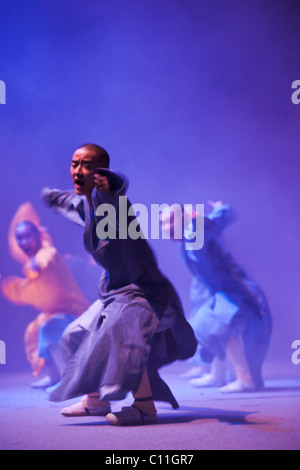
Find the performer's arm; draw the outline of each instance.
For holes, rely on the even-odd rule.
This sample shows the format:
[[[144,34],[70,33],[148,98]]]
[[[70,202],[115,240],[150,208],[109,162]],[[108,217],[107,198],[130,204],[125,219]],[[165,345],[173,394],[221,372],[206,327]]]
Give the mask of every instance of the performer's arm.
[[[36,284],[36,280],[48,266],[57,252],[54,246],[48,246],[44,248],[41,248],[35,256],[29,259],[29,260],[23,267],[23,273],[25,277],[13,276],[9,276],[0,281],[0,291],[3,296],[4,297],[11,302],[18,305],[30,305],[34,304],[34,299],[39,295],[38,284]]]
[[[51,189],[46,187],[42,190],[41,194],[41,198],[46,205],[51,209],[62,215],[66,218],[79,225],[84,226],[85,216],[84,207],[84,203],[83,198],[75,194],[74,191],[63,191],[56,189]]]
[[[213,208],[212,212],[207,216],[204,217],[204,250],[212,238],[219,237],[221,233],[234,219],[232,212],[229,205],[218,202],[216,203],[210,203]],[[194,233],[195,229],[195,219],[194,217],[186,228],[184,232],[184,238],[185,242],[190,243],[190,233]],[[198,258],[201,254],[201,250],[194,250],[190,248],[187,254],[190,257],[194,257]]]
[[[215,235],[219,235],[230,223],[234,222],[235,218],[236,218],[231,208],[228,204],[225,204],[220,201],[216,202],[209,202],[213,209],[211,213],[206,217],[214,223],[213,228]]]
[[[119,197],[125,195],[128,185],[128,180],[122,175],[113,172],[107,169],[95,170],[95,187],[92,193],[92,198],[94,214],[98,222],[102,219],[106,209],[105,205],[112,206],[116,212],[115,214],[117,216],[110,219],[111,228],[117,233],[119,229],[119,216],[120,210],[118,210],[120,202]],[[125,204],[126,214],[128,211],[128,201],[125,196]]]
[[[24,305],[27,303],[23,301],[23,297],[22,293],[28,282],[26,278],[22,278],[17,276],[10,276],[3,279],[0,284],[0,291],[3,297],[9,301],[17,305]]]
[[[96,169],[94,178],[95,186],[92,194],[93,204],[95,209],[99,204],[107,203],[117,206],[119,201],[119,196],[123,195],[126,193],[128,186],[128,181],[125,176],[115,173],[110,170],[106,169]]]
[[[17,305],[30,305],[34,306],[37,300],[41,295],[39,289],[39,285],[36,281],[47,267],[57,252],[54,246],[50,246],[40,249],[36,255],[23,267],[24,278],[17,276],[9,276],[0,282],[0,291],[4,298]]]
[[[35,279],[40,276],[43,271],[48,268],[49,265],[55,257],[57,253],[56,247],[52,246],[47,246],[40,249],[34,257],[30,258],[29,262],[23,267],[23,273],[29,281],[30,280]]]

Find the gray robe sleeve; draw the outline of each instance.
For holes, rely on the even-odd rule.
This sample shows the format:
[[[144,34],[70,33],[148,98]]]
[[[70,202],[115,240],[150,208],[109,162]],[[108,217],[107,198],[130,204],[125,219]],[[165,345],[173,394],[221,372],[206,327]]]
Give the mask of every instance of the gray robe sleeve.
[[[69,220],[83,227],[85,226],[85,219],[84,198],[80,196],[76,195],[75,191],[63,191],[56,189],[51,189],[47,187],[42,189],[41,196],[42,200],[49,208],[62,215]]]
[[[214,236],[219,236],[225,228],[236,220],[236,215],[232,209],[228,204],[224,204],[219,207],[214,209],[207,217],[207,223],[206,232],[212,231],[210,233],[206,233],[210,238]]]

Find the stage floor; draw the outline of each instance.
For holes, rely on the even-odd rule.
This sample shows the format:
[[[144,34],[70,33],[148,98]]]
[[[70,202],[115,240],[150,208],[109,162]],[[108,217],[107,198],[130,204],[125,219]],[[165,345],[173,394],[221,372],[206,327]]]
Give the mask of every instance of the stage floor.
[[[50,402],[45,391],[31,389],[29,384],[32,380],[30,373],[7,373],[0,369],[0,450],[105,450],[109,451],[126,450],[221,450],[225,449],[258,450],[300,450],[300,366],[269,364],[267,368],[265,390],[260,392],[224,395],[217,388],[197,389],[190,386],[188,380],[179,376],[188,368],[187,364],[178,362],[161,370],[162,377],[166,380],[180,404],[180,409],[173,411],[169,405],[157,402],[158,422],[154,425],[131,427],[117,427],[109,425],[104,417],[65,418],[60,413],[61,408],[79,400],[71,400],[62,404]],[[131,395],[125,401],[113,403],[112,410],[119,410],[122,406],[131,404]]]

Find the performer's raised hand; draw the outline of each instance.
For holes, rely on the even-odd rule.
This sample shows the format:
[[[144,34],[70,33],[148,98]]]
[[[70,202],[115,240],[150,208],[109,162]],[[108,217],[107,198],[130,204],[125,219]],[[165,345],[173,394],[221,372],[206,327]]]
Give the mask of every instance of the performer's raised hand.
[[[94,184],[98,191],[103,192],[110,192],[111,189],[110,186],[109,182],[106,176],[102,176],[102,175],[96,173],[94,176]]]

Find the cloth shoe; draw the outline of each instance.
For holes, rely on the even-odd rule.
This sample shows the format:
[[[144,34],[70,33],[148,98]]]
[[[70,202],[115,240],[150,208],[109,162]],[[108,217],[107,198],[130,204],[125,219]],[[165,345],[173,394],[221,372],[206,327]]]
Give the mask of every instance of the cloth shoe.
[[[50,377],[51,376],[46,376],[30,384],[31,388],[40,389],[45,389],[57,383],[57,381],[53,381]]]
[[[149,424],[153,424],[156,422],[156,418],[152,418],[144,413],[135,406],[129,406],[127,407],[123,407],[120,412],[111,413],[107,414],[106,418],[109,423],[113,425],[124,426],[132,426]]]
[[[198,378],[190,380],[189,384],[195,387],[200,387],[198,388],[205,387],[220,387],[226,383],[221,380],[216,378],[211,374],[208,374],[203,377]]]
[[[61,414],[67,417],[95,416],[106,416],[111,410],[110,403],[106,401],[102,401],[100,400],[92,406],[87,406],[87,402],[86,397],[83,397],[82,401],[68,407],[62,409]]]
[[[195,366],[193,367],[181,374],[180,375],[181,378],[184,378],[189,379],[202,377],[202,376],[207,374],[208,373],[207,368],[206,368],[202,366]]]
[[[251,392],[255,391],[255,386],[251,384],[252,385],[246,385],[242,380],[238,379],[239,380],[234,381],[223,387],[219,390],[223,393],[236,393],[247,392]]]

